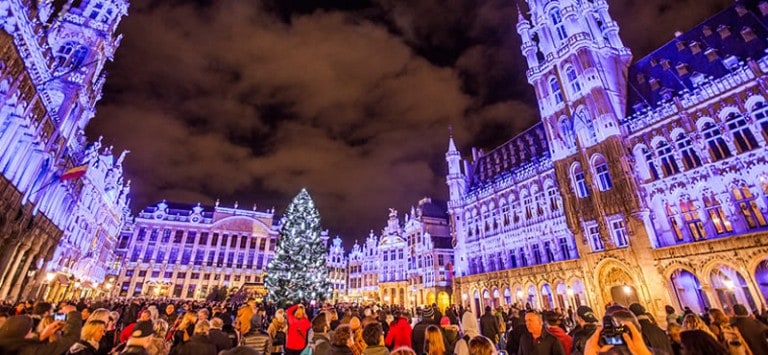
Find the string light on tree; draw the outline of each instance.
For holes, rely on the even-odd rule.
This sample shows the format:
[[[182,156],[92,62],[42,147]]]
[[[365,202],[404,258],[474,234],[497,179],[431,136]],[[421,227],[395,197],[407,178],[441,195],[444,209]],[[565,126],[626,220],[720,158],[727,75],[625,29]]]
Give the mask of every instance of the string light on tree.
[[[265,284],[269,292],[268,298],[273,302],[281,306],[298,302],[324,301],[329,297],[331,289],[326,264],[327,247],[321,237],[320,215],[306,189],[302,189],[287,208],[284,216],[274,257],[268,266]]]

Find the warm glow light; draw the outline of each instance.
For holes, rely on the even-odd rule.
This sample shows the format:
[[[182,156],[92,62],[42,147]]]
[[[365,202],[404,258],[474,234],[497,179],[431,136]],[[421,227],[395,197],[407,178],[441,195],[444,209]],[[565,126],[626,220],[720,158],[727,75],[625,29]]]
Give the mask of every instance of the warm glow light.
[[[81,284],[80,283],[79,281],[78,281],[74,283],[74,287],[77,288],[79,288]]]
[[[110,283],[107,283],[105,286],[107,290],[109,290],[114,286]]]
[[[466,301],[468,299],[468,295],[465,293],[463,293],[461,297],[462,297],[462,300]]]
[[[50,272],[46,274],[46,279],[48,283],[52,282],[55,277],[55,273]]]
[[[567,295],[569,296],[573,296],[574,294],[574,292],[572,288],[568,287],[566,291]]]
[[[384,297],[384,301],[388,303],[389,301],[390,303],[390,297],[389,295],[385,295]]]
[[[723,281],[723,282],[726,288],[730,289],[728,290],[733,290],[734,288],[734,283],[732,280],[728,279],[727,279]]]
[[[517,294],[518,299],[522,299],[523,297],[523,293],[520,289],[519,291],[518,289]]]
[[[628,295],[632,293],[632,288],[629,286],[628,285],[624,285],[623,288],[624,293]]]

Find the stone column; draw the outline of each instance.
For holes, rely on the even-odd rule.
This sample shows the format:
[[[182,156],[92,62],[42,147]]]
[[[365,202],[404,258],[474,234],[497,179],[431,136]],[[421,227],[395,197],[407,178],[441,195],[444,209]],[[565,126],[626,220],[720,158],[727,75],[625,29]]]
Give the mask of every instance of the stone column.
[[[29,282],[29,278],[27,277],[27,273],[29,269],[33,262],[37,260],[40,247],[40,244],[36,244],[27,251],[27,257],[23,265],[20,270],[18,279],[14,283],[10,292],[8,295],[8,298],[15,299],[19,298],[21,295],[22,286],[30,286]]]
[[[20,265],[22,258],[25,254],[30,248],[32,243],[32,238],[27,238],[18,248],[12,259],[13,260],[9,266],[8,271],[5,276],[2,282],[2,288],[0,288],[0,299],[6,299],[11,289],[13,281],[13,278]]]

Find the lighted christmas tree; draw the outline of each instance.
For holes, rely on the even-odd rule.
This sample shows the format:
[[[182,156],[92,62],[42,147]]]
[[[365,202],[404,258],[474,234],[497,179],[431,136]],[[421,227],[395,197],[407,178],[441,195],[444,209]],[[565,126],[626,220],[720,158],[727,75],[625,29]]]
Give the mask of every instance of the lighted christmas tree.
[[[321,237],[320,215],[306,189],[302,189],[287,208],[282,223],[274,257],[268,266],[266,273],[265,284],[268,291],[268,300],[281,306],[298,302],[322,301],[328,298],[331,290],[326,263],[327,248]]]

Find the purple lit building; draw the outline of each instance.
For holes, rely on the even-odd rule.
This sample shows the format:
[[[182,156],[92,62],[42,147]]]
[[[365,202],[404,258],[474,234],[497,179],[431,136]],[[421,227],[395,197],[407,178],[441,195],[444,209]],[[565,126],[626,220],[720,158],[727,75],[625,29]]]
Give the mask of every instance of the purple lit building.
[[[606,0],[529,0],[516,25],[528,67],[526,74],[538,97],[541,122],[489,152],[473,150],[470,161],[464,160],[451,137],[447,155],[452,233],[455,244],[455,301],[470,305],[476,313],[486,305],[527,304],[535,308],[568,308],[587,303],[599,312],[607,302],[640,302],[659,319],[664,319],[664,304],[701,312],[706,306],[730,310],[736,302],[757,310],[768,305],[768,160],[768,85],[768,1],[739,1],[635,62],[619,36],[619,25],[611,18]]]
[[[80,285],[80,280],[99,283],[103,278],[103,270],[96,268],[94,274],[73,275],[71,264],[61,270],[51,263],[62,238],[66,239],[65,245],[92,246],[91,258],[108,261],[109,238],[114,239],[121,220],[127,187],[122,184],[120,171],[109,165],[109,178],[95,171],[85,178],[60,181],[58,177],[71,167],[97,163],[90,159],[83,131],[95,112],[95,104],[100,98],[106,75],[104,64],[112,59],[121,39],[116,29],[129,4],[126,0],[86,0],[75,2],[8,0],[0,2],[0,299],[16,299],[22,297],[41,297],[47,294],[53,284],[62,289],[62,296],[72,296]],[[62,271],[50,275],[43,270]],[[69,228],[75,219],[80,223]],[[117,214],[107,218],[103,214]]]

